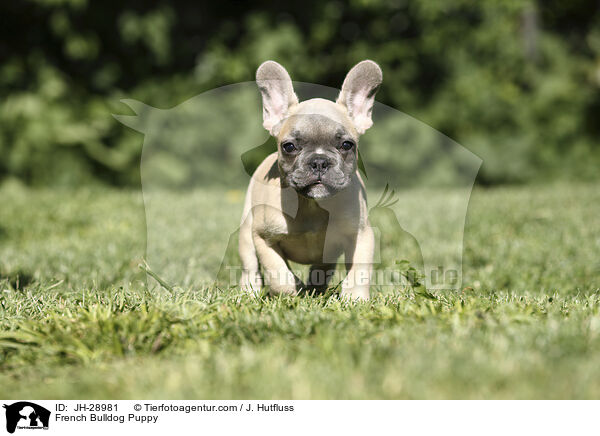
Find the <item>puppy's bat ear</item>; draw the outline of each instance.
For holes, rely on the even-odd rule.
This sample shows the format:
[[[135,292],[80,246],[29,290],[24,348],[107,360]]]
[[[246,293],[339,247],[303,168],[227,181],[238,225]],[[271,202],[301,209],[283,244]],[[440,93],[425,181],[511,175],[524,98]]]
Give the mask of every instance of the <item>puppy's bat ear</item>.
[[[256,81],[262,95],[263,107],[263,125],[274,137],[278,132],[278,126],[282,120],[286,118],[290,107],[298,103],[298,98],[294,92],[291,79],[287,71],[279,64],[273,61],[265,61],[258,69],[256,75]]]
[[[375,62],[368,60],[364,60],[353,67],[349,72],[344,80],[340,94],[337,100],[337,103],[345,106],[359,134],[363,134],[373,124],[371,116],[375,95],[382,81],[382,73],[381,69]]]

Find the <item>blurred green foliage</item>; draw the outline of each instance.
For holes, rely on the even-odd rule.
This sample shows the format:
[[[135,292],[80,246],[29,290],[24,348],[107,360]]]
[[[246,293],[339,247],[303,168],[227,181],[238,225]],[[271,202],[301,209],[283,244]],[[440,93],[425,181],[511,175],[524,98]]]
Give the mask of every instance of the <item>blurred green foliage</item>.
[[[253,2],[250,10],[240,3],[216,2],[133,2],[70,0],[25,0],[0,4],[0,178],[15,177],[31,184],[72,184],[102,181],[117,184],[139,184],[139,161],[142,145],[142,135],[116,122],[110,114],[129,111],[119,100],[130,97],[160,108],[172,107],[200,93],[230,83],[253,80],[255,68],[265,59],[274,59],[285,65],[295,80],[339,87],[349,67],[367,57],[381,64],[385,79],[377,100],[418,118],[484,158],[479,183],[489,184],[565,178],[591,179],[597,177],[600,154],[597,138],[600,131],[600,19],[597,1],[480,1],[386,0]]]

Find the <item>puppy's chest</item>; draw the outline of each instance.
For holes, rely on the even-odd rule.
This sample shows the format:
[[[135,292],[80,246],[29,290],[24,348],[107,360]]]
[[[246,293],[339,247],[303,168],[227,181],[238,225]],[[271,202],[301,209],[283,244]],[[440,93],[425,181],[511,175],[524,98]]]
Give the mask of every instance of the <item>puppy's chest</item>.
[[[276,240],[292,240],[299,243],[303,242],[313,244],[317,243],[325,238],[327,230],[328,222],[327,218],[307,219],[303,217],[299,217],[295,219],[287,218],[281,216],[265,221],[264,232],[269,239]]]
[[[302,263],[317,263],[322,261],[326,232],[324,231],[307,231],[309,232],[287,234],[279,240],[279,246],[287,258],[295,262]]]
[[[311,220],[306,217],[298,217],[295,219],[281,219],[275,220],[269,223],[267,232],[268,238],[277,243],[287,258],[295,262],[304,263],[321,262],[328,224],[327,217],[311,217]]]

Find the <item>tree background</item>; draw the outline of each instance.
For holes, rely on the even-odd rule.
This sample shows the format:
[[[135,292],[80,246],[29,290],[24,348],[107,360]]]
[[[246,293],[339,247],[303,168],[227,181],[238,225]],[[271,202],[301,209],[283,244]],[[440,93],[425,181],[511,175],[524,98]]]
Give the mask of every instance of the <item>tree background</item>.
[[[600,24],[599,3],[585,0],[483,1],[384,0],[255,2],[171,2],[58,0],[19,0],[0,3],[0,180],[17,179],[29,185],[73,185],[103,183],[121,186],[135,186],[140,184],[139,166],[143,135],[115,121],[111,113],[131,113],[119,99],[133,98],[160,108],[170,108],[200,93],[227,84],[253,80],[257,65],[270,58],[284,64],[294,80],[339,88],[349,67],[367,57],[381,64],[385,80],[377,100],[418,118],[476,153],[485,160],[477,180],[481,184],[546,182],[558,179],[596,180],[600,161]]]

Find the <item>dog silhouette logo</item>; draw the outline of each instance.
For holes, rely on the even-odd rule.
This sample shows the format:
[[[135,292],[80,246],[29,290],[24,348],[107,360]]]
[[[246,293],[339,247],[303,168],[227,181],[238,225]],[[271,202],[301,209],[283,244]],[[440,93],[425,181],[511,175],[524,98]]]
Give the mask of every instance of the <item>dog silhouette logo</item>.
[[[6,410],[6,428],[9,433],[14,433],[16,429],[48,429],[50,416],[51,412],[45,408],[34,403],[23,401],[3,406]]]
[[[219,286],[236,286],[240,283],[242,268],[238,245],[244,195],[256,169],[266,157],[277,151],[278,143],[263,127],[260,110],[262,105],[256,82],[244,82],[206,91],[171,108],[159,109],[129,98],[122,101],[135,115],[113,115],[118,121],[144,135],[140,169],[146,224],[146,263],[168,287],[194,287],[217,282]],[[463,237],[470,197],[482,160],[468,149],[426,124],[400,111],[375,101],[373,107],[374,126],[361,138],[358,150],[357,165],[367,190],[373,193],[382,192],[380,202],[368,212],[375,238],[371,287],[395,289],[409,268],[418,269],[425,289],[440,291],[461,291],[462,281]],[[335,101],[340,90],[308,83],[294,82],[293,86],[300,100],[323,97]],[[344,256],[335,257],[338,238],[333,236],[337,227],[333,225],[324,240],[328,245],[317,248],[325,253],[321,264],[339,263],[342,271]],[[292,197],[290,202],[260,200],[255,206],[275,210],[293,220],[297,220],[297,204]],[[337,222],[339,209],[323,212],[332,223]],[[208,207],[207,195],[210,200],[228,207]],[[279,168],[274,165],[272,178],[277,178]]]

